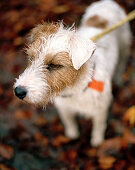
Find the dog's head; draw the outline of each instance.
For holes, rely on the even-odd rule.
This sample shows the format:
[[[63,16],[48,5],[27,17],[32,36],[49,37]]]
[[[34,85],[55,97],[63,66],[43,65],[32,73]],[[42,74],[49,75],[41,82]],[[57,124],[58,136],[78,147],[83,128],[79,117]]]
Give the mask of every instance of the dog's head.
[[[47,104],[50,99],[54,96],[57,95],[67,87],[72,87],[78,79],[85,71],[85,64],[91,57],[95,49],[95,44],[88,39],[81,37],[78,32],[71,28],[67,29],[63,27],[62,23],[50,24],[44,23],[39,25],[32,30],[30,34],[29,40],[30,42],[26,51],[28,55],[28,65],[24,72],[23,72],[15,82],[14,89],[16,96],[23,100],[34,104],[43,106]]]

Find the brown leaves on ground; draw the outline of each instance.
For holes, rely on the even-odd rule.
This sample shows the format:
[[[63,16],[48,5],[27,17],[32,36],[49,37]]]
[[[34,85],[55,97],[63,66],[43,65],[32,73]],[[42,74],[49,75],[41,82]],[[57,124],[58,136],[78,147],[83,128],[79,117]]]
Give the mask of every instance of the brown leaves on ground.
[[[77,151],[73,149],[71,149],[66,152],[66,156],[69,161],[74,162],[76,160],[77,156]]]
[[[57,5],[56,0],[37,0],[37,2],[39,5],[40,10],[47,12],[51,11],[56,5],[56,3]]]
[[[64,161],[72,163],[71,164],[75,162],[78,156],[78,154],[76,150],[74,149],[69,149],[69,150],[61,152],[59,156],[59,160]]]
[[[131,133],[131,131],[129,129],[125,128],[123,132],[122,142],[123,146],[127,147],[129,143],[130,144],[134,144],[135,146],[135,134]]]
[[[0,170],[18,170],[16,168],[12,168],[7,166],[8,165],[2,164],[0,164]]]
[[[118,137],[106,140],[103,143],[99,148],[97,151],[97,155],[100,168],[105,169],[107,169],[112,168],[117,159],[118,154],[123,150],[125,150],[131,145],[135,146],[135,135],[133,133],[132,134],[128,128],[124,128],[123,135],[120,137]],[[124,169],[126,162],[124,160],[120,160],[115,166],[116,170],[120,170],[122,166]],[[115,156],[112,156],[113,155]]]
[[[66,5],[60,5],[55,7],[54,6],[53,12],[57,14],[59,14],[64,13],[69,11],[71,9]]]
[[[97,149],[95,148],[91,148],[86,150],[86,154],[90,157],[96,157],[97,155]]]
[[[124,121],[129,123],[130,126],[134,126],[135,124],[135,105],[131,107],[125,112],[123,119]]]
[[[54,137],[52,140],[52,145],[56,147],[60,147],[60,146],[69,142],[69,139],[66,137],[62,135],[61,135]]]
[[[117,159],[111,156],[103,156],[105,157],[100,157],[98,161],[99,163],[100,168],[105,169],[107,169],[112,168],[112,167],[116,160]]]
[[[131,133],[131,132],[128,128],[124,128],[123,133],[124,134],[120,137],[117,137],[109,139],[104,141],[103,143],[99,148],[97,152],[97,156],[100,157],[104,157],[109,155],[110,153],[116,155],[119,153],[122,148],[127,148],[129,144],[134,144],[135,146],[135,134]]]
[[[24,120],[32,118],[32,112],[28,111],[18,110],[16,110],[14,114],[14,118],[17,120]]]
[[[35,132],[34,138],[37,143],[42,147],[47,146],[49,141],[48,142],[48,138],[44,136],[39,132],[37,132],[36,134]]]
[[[102,145],[100,146],[98,151],[97,152],[97,156],[100,157],[104,157],[108,156],[108,155],[111,151],[116,154],[119,152],[122,147],[122,138],[121,137],[118,137],[110,139],[104,141]]]
[[[46,120],[43,116],[39,116],[35,118],[34,119],[34,124],[38,126],[42,126],[46,125],[47,121]]]
[[[11,159],[12,158],[14,153],[14,149],[10,146],[2,144],[0,144],[0,155],[5,159]]]

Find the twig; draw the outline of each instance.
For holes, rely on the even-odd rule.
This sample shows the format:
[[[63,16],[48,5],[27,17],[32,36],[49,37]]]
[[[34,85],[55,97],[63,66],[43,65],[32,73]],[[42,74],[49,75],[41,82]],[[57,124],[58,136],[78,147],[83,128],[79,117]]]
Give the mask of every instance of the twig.
[[[91,40],[95,42],[102,37],[112,31],[116,29],[121,26],[127,22],[131,21],[131,20],[135,19],[135,10],[131,11],[127,16],[128,17],[126,17],[122,20],[116,24],[106,29],[102,32],[91,38]]]

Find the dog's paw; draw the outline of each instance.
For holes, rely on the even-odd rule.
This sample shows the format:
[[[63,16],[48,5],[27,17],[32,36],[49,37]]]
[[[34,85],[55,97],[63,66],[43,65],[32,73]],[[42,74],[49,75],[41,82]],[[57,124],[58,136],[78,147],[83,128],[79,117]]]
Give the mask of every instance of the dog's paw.
[[[93,137],[90,141],[90,142],[93,147],[97,147],[101,145],[104,140],[103,138],[99,137]]]
[[[74,129],[75,130],[71,129],[69,129],[65,131],[66,138],[67,137],[70,139],[77,139],[80,135],[79,131]]]

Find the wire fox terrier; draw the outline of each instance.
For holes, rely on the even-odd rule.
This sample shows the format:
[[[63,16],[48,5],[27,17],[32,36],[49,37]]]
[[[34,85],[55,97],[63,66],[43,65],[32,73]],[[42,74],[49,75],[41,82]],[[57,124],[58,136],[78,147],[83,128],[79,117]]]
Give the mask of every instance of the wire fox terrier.
[[[14,91],[17,97],[29,103],[39,106],[45,107],[49,101],[54,101],[56,108],[58,109],[59,115],[65,128],[65,132],[66,136],[72,139],[79,137],[79,132],[75,120],[75,115],[78,113],[87,118],[92,118],[93,124],[91,143],[94,147],[100,145],[104,139],[104,134],[106,127],[106,122],[107,114],[112,98],[112,90],[111,83],[118,60],[120,54],[120,59],[118,71],[116,76],[117,80],[121,80],[121,75],[124,68],[124,61],[128,55],[131,38],[129,24],[124,25],[118,29],[105,36],[96,43],[96,45],[89,39],[100,32],[101,32],[106,28],[116,23],[125,17],[126,15],[123,9],[118,4],[111,0],[103,0],[94,3],[86,9],[86,11],[82,19],[81,26],[76,30],[73,28],[65,28],[62,23],[44,23],[35,27],[31,32],[29,38],[29,44],[26,50],[28,57],[28,65],[24,72],[19,77],[16,81],[14,87]]]

